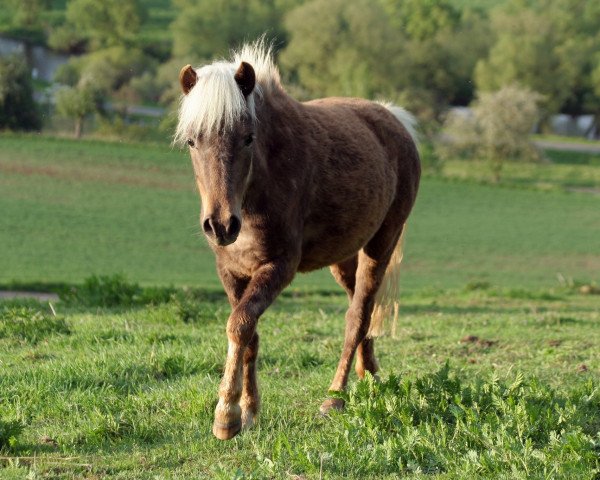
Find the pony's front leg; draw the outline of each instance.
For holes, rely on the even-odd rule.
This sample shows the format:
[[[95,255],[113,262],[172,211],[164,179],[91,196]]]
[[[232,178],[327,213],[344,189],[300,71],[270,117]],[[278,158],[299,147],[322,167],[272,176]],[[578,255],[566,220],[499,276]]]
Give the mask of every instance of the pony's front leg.
[[[259,317],[281,291],[292,279],[295,272],[295,264],[287,261],[265,264],[255,272],[239,302],[232,312],[227,322],[228,351],[224,373],[219,390],[219,399],[215,412],[213,434],[220,439],[230,439],[242,429],[242,408],[246,425],[251,424],[258,408],[258,391],[255,374],[255,365],[258,348],[258,337],[256,333],[256,325]],[[242,395],[245,380],[246,386]]]

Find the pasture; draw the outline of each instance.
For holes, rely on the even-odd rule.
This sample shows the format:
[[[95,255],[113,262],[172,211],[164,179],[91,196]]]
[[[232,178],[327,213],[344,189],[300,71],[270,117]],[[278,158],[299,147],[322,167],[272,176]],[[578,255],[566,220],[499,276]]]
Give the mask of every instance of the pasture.
[[[87,141],[83,142],[45,137],[3,135],[0,139],[0,206],[1,215],[0,243],[4,251],[0,261],[0,282],[43,283],[80,282],[91,274],[124,273],[130,280],[149,285],[190,285],[220,289],[214,270],[213,256],[200,233],[198,217],[200,208],[188,154],[165,145],[137,145]],[[598,184],[598,164],[574,165],[508,166],[506,185],[493,187],[481,182],[485,179],[484,166],[453,162],[448,165],[448,178],[427,177],[423,180],[414,214],[409,221],[402,284],[404,290],[431,288],[459,288],[470,282],[487,282],[496,286],[527,288],[558,286],[557,275],[583,282],[599,281],[600,221],[600,196],[567,189]],[[300,276],[295,284],[300,288],[338,289],[328,272],[323,271]],[[573,168],[586,169],[578,183],[573,180]]]
[[[224,326],[229,310],[215,275],[212,255],[198,231],[199,205],[187,154],[163,146],[121,144],[2,134],[0,142],[0,284],[56,289],[64,300],[52,305],[25,300],[0,301],[0,477],[7,478],[382,478],[595,478],[600,468],[599,297],[589,293],[600,280],[600,196],[575,190],[599,172],[595,159],[572,166],[564,152],[556,163],[527,169],[507,168],[503,186],[489,185],[480,169],[454,161],[443,176],[426,176],[407,234],[398,339],[386,337],[377,342],[382,382],[352,380],[346,411],[324,419],[317,414],[341,351],[345,299],[326,271],[300,276],[260,321],[261,349],[258,370],[264,404],[258,426],[227,443],[216,441],[210,432],[218,382],[226,349]],[[113,276],[80,284],[91,274],[124,274],[130,283]],[[574,173],[579,166],[590,170],[582,176]]]

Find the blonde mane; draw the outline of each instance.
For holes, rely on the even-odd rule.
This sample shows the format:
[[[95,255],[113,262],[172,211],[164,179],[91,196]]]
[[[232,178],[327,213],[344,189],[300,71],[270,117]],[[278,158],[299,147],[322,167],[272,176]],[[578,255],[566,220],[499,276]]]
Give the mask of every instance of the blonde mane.
[[[196,69],[197,82],[187,95],[182,95],[178,113],[178,123],[174,138],[174,144],[182,145],[190,138],[195,138],[201,135],[211,135],[220,129],[229,130],[244,116],[248,115],[254,122],[256,119],[255,104],[274,88],[280,87],[280,77],[272,58],[272,48],[261,39],[254,43],[244,45],[232,54],[231,61],[218,61]],[[246,100],[234,78],[234,74],[242,61],[249,63],[254,68],[256,76],[256,86]]]

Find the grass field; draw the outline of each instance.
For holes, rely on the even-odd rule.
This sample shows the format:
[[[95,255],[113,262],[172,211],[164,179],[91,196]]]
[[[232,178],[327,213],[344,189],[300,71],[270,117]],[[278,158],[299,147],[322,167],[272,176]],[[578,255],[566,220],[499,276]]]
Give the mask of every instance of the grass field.
[[[263,407],[258,426],[229,442],[218,442],[210,432],[217,387],[226,348],[224,325],[229,310],[224,299],[180,293],[169,302],[146,306],[105,308],[94,304],[56,304],[58,317],[53,317],[47,305],[25,302],[0,302],[0,466],[1,478],[224,478],[395,478],[399,475],[415,478],[592,478],[599,473],[600,413],[598,298],[567,289],[536,292],[498,289],[476,289],[404,296],[397,339],[383,338],[378,343],[382,383],[354,382],[345,413],[322,419],[317,413],[341,350],[345,298],[340,295],[283,295],[261,320],[261,348],[259,370]]]
[[[44,137],[1,135],[0,140],[0,242],[4,249],[0,260],[0,283],[19,282],[79,282],[91,274],[123,273],[132,281],[156,285],[191,285],[218,289],[213,257],[199,231],[199,202],[187,153],[156,145],[134,145],[88,141],[82,142]],[[600,195],[564,191],[570,184],[560,174],[563,165],[544,165],[532,170],[531,178],[554,177],[552,191],[540,191],[532,180],[526,189],[517,179],[507,177],[506,186],[492,186],[478,182],[476,165],[468,168],[474,178],[468,181],[424,178],[415,211],[409,222],[402,282],[404,290],[419,290],[423,288],[459,288],[470,282],[488,282],[492,285],[518,287],[549,287],[558,285],[557,275],[583,282],[600,281],[600,215]],[[299,287],[333,288],[334,284],[326,270],[307,276],[300,276],[295,284]],[[571,168],[587,168],[592,182],[600,169],[597,165],[566,165]]]
[[[482,166],[457,162],[446,166],[445,177],[425,177],[409,228],[402,274],[403,293],[397,339],[383,337],[376,346],[382,370],[380,382],[352,380],[346,410],[327,419],[317,416],[341,350],[345,299],[326,271],[301,276],[261,319],[259,370],[263,407],[258,427],[222,444],[209,433],[226,346],[224,325],[230,310],[215,277],[213,258],[198,230],[199,203],[187,154],[164,147],[0,134],[0,284],[53,288],[64,282],[61,301],[52,305],[25,300],[0,300],[0,478],[182,478],[435,478],[597,478],[600,473],[600,297],[595,294],[600,277],[600,197],[594,193],[599,167],[593,158],[575,159],[560,151],[551,163],[522,169],[509,164],[502,186],[489,185]],[[109,275],[121,272],[132,284],[115,277],[83,281],[92,274]],[[579,183],[563,167],[586,169]],[[586,191],[570,191],[592,178]]]

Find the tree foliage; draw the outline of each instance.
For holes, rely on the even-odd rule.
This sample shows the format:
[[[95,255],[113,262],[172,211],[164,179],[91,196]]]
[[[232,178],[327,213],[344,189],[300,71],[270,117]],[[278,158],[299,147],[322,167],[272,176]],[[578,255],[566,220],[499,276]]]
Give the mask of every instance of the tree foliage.
[[[97,107],[94,93],[92,89],[84,86],[73,87],[65,86],[58,91],[55,98],[56,104],[56,110],[59,115],[74,120],[74,136],[79,139],[83,133],[83,123],[86,116],[96,111]]]
[[[445,141],[441,143],[438,152],[443,158],[458,155],[484,159],[489,162],[495,180],[499,181],[503,163],[507,160],[539,160],[538,152],[531,142],[530,134],[539,117],[538,103],[544,98],[539,94],[533,91],[509,85],[495,92],[481,92],[471,106],[470,113],[456,113],[448,117],[444,126]]]
[[[298,1],[292,0],[246,0],[242,2],[235,0],[173,0],[178,14],[171,27],[173,38],[173,56],[177,58],[184,58],[190,63],[226,55],[230,49],[235,47],[246,41],[251,41],[266,33],[271,37],[282,39],[286,36],[281,28],[281,13]]]
[[[282,64],[292,72],[298,82],[313,95],[348,95],[370,97],[391,91],[394,83],[390,81],[393,74],[388,56],[394,44],[394,33],[386,19],[386,14],[379,4],[364,0],[349,2],[342,0],[314,0],[304,4],[291,12],[286,19],[286,26],[290,35],[290,41],[281,58]]]
[[[388,0],[370,1],[366,0],[344,1],[312,0],[298,7],[287,15],[285,24],[290,36],[289,45],[281,56],[283,64],[310,95],[340,94],[372,97],[383,96],[394,99],[403,91],[402,97],[413,101],[417,106],[425,102],[433,105],[433,111],[437,113],[448,103],[468,102],[472,95],[471,77],[476,60],[487,51],[488,40],[485,30],[483,16],[468,9],[461,13],[445,0],[410,1]]]
[[[33,89],[29,70],[25,61],[17,56],[10,56],[4,58],[0,57],[0,129],[5,128],[15,130],[31,130],[40,128],[41,123],[36,106],[33,99]]]
[[[596,2],[581,2],[577,0],[538,0],[534,2],[524,2],[520,0],[513,0],[493,12],[491,26],[496,39],[487,58],[481,60],[476,67],[475,79],[478,87],[483,90],[494,90],[510,84],[518,84],[542,93],[545,97],[544,106],[549,114],[562,110],[571,113],[583,113],[597,110],[600,106],[598,97],[594,90],[592,71],[597,64],[600,48],[600,4]]]
[[[49,40],[50,44],[55,48],[66,50],[71,49],[82,43],[87,45],[88,50],[96,50],[109,47],[131,45],[142,24],[145,14],[140,0],[71,0],[67,5],[65,25],[53,32]]]

